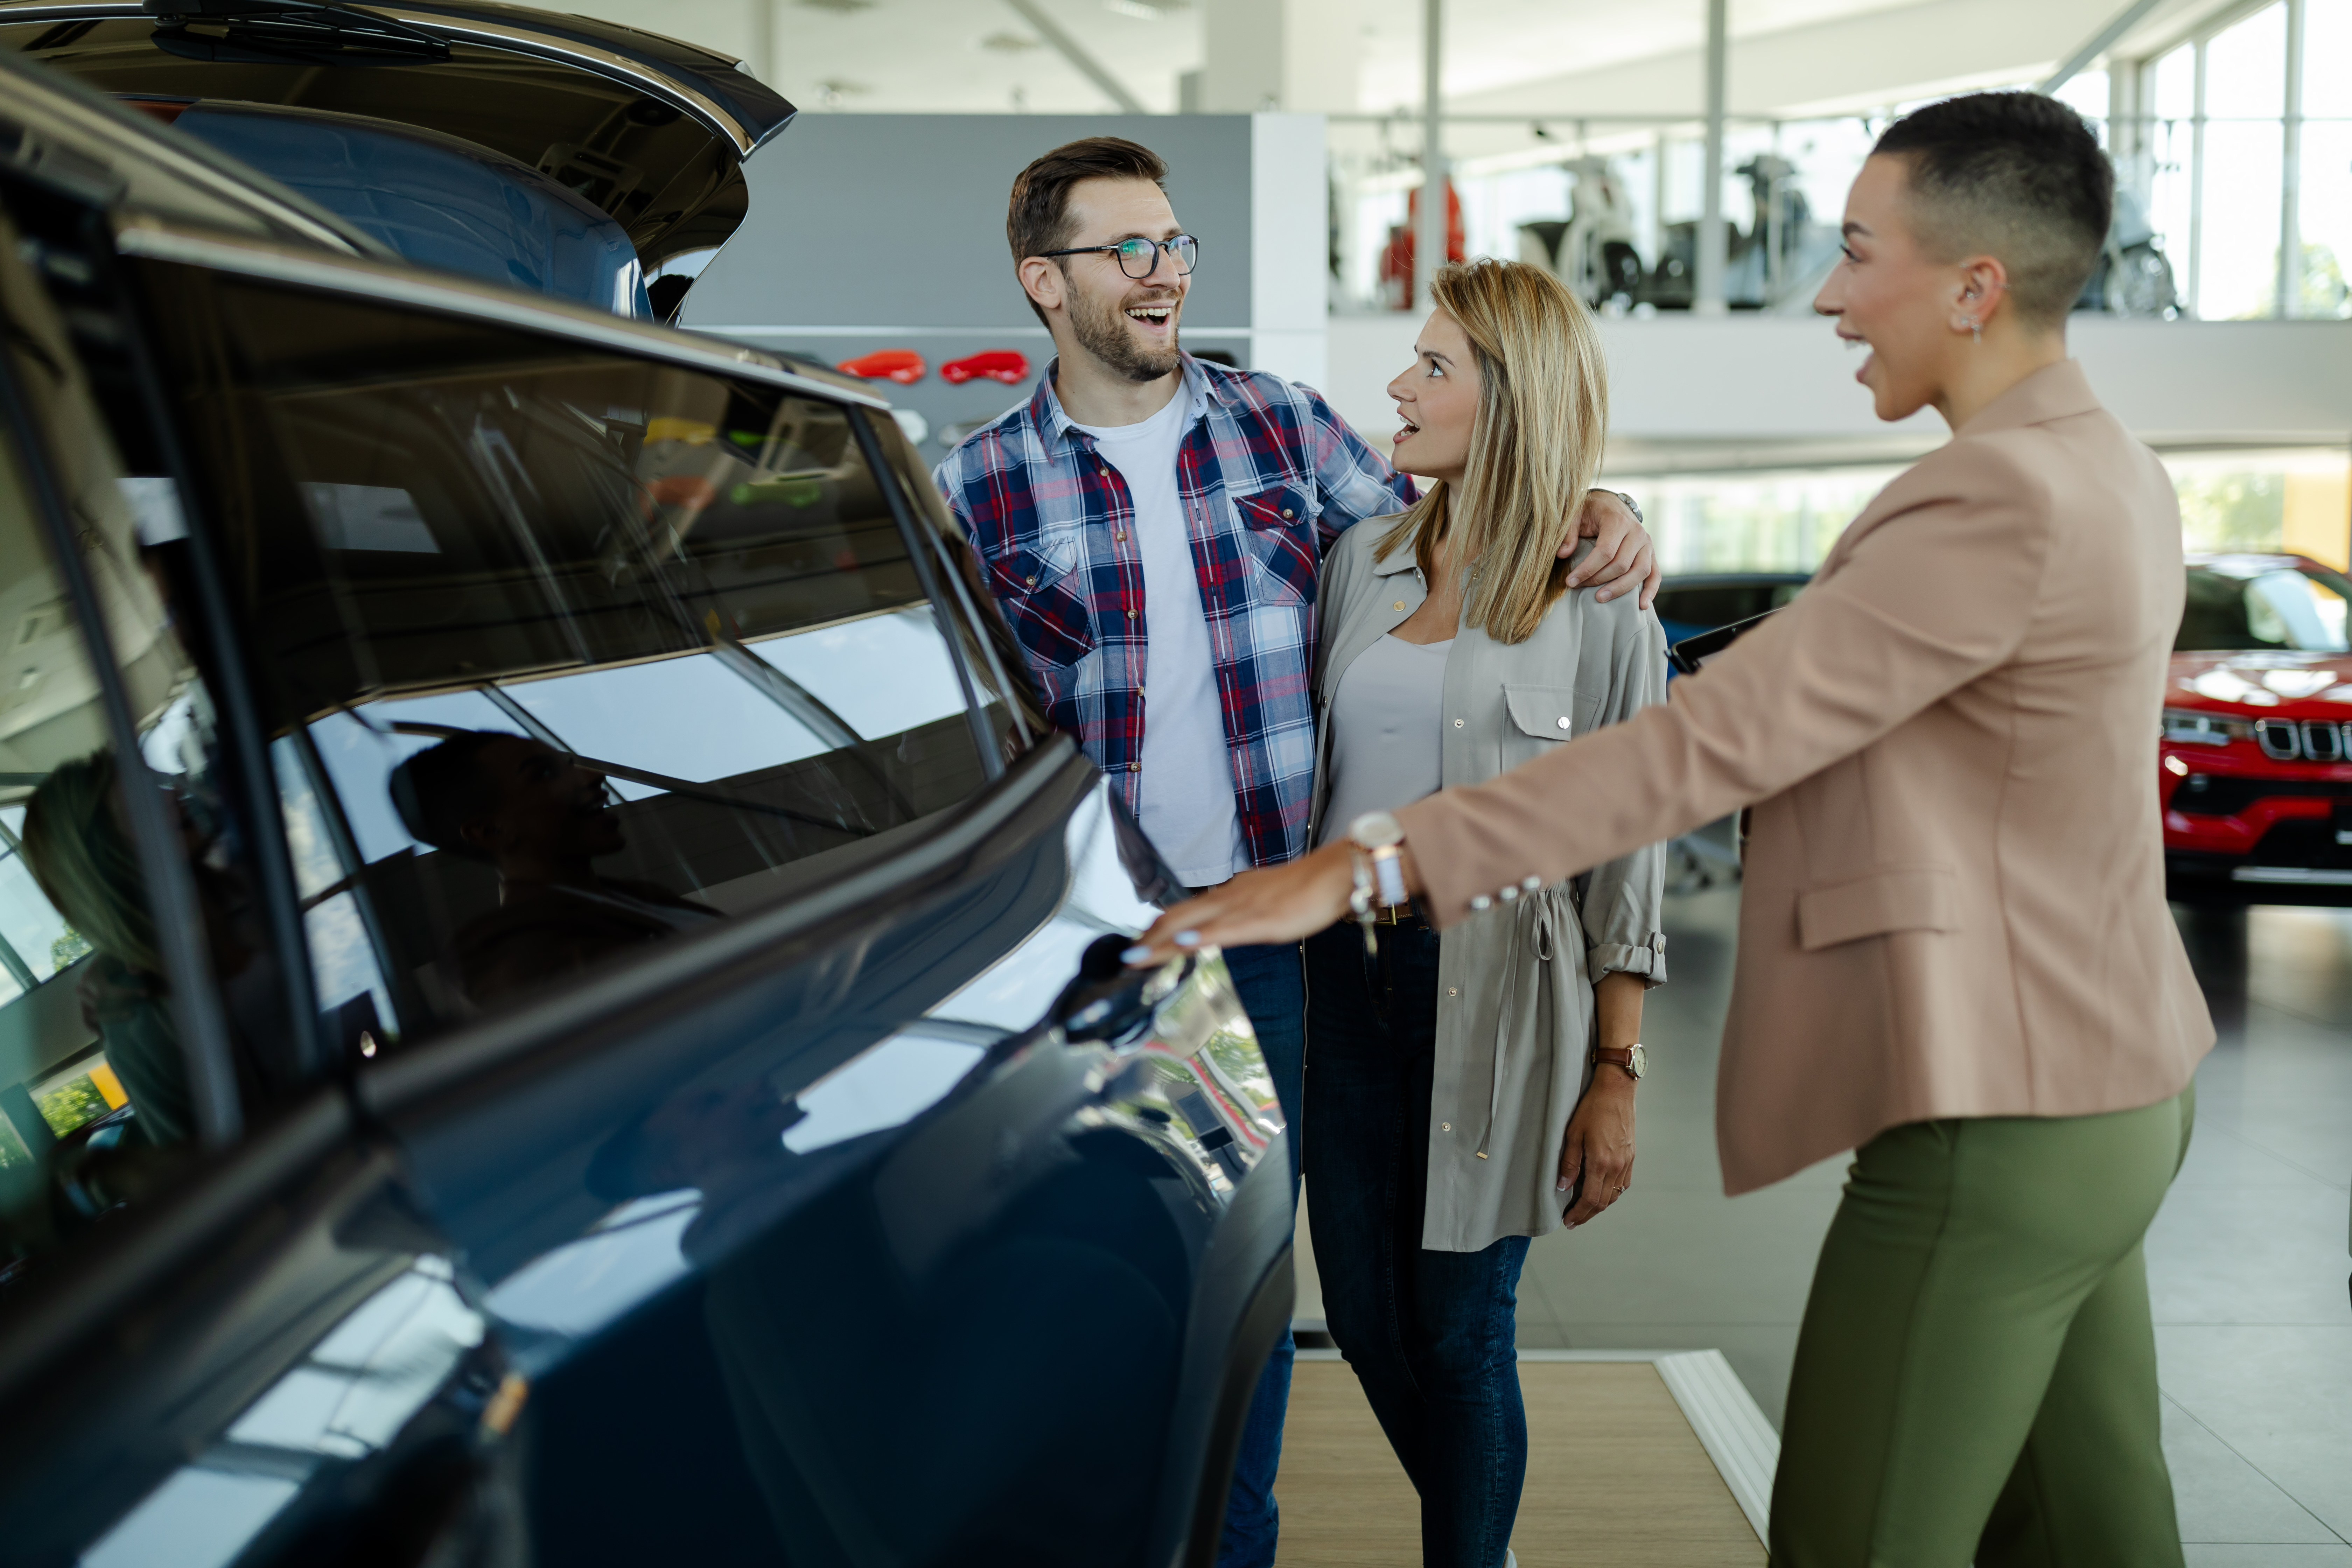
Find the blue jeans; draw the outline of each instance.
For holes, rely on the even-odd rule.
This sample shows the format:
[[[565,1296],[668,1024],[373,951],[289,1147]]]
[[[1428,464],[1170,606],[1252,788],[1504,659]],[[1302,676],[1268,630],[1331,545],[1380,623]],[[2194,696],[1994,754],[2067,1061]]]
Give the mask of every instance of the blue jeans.
[[[1294,1356],[1294,1340],[1287,1323],[1259,1380],[1241,1439],[1218,1557],[1218,1568],[1272,1568],[1278,1534],[1278,1511],[1274,1493]],[[1297,1181],[1305,1034],[1305,990],[1298,948],[1292,944],[1226,948],[1223,955],[1270,1070],[1290,1133],[1294,1212]]]
[[[1317,1070],[1307,1085],[1303,1162],[1318,1185],[1310,1221],[1328,1327],[1421,1499],[1424,1568],[1497,1568],[1504,1563],[1525,1476],[1528,1436],[1516,1363],[1516,1286],[1529,1243],[1526,1237],[1506,1237],[1474,1253],[1422,1247],[1438,992],[1438,934],[1417,922],[1379,927],[1380,959],[1368,961],[1360,928],[1346,921],[1307,941],[1306,967],[1313,1005],[1307,1035]]]

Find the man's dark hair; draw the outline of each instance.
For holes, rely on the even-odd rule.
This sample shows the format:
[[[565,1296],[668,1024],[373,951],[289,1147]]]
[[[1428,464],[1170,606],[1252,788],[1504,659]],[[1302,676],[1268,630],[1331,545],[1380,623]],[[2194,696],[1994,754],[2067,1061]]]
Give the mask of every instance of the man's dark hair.
[[[488,742],[516,738],[500,732],[471,731],[454,735],[399,763],[389,777],[389,792],[399,816],[412,837],[432,847],[476,859],[488,858],[463,837],[463,825],[495,812],[500,805],[500,792],[480,763],[479,752]]]
[[[1930,252],[1948,260],[1980,252],[2000,258],[2008,270],[2008,289],[2022,321],[2046,328],[2063,321],[2097,263],[2113,213],[2114,169],[2087,123],[2067,105],[2035,92],[2011,91],[1967,95],[1934,103],[1895,121],[1877,141],[1873,154],[1900,155],[1907,163],[1915,232]]]
[[[1164,189],[1168,166],[1157,154],[1134,142],[1114,137],[1091,137],[1064,144],[1031,162],[1013,181],[1008,205],[1007,237],[1016,267],[1026,258],[1065,247],[1070,242],[1069,192],[1078,182],[1100,178],[1148,180]],[[1032,300],[1029,304],[1042,324],[1046,322],[1045,312]],[[1058,262],[1067,274],[1066,258]]]

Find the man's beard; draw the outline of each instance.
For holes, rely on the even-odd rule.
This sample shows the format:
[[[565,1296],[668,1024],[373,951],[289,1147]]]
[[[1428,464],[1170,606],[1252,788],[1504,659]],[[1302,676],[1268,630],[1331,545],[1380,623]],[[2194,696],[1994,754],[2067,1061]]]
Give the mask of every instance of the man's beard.
[[[1127,300],[1108,300],[1080,292],[1074,300],[1070,317],[1072,328],[1080,346],[1113,371],[1140,384],[1157,381],[1176,369],[1180,362],[1175,311],[1181,306],[1180,298],[1145,302],[1168,304],[1171,310],[1171,326],[1167,348],[1156,352],[1136,342],[1125,331]]]

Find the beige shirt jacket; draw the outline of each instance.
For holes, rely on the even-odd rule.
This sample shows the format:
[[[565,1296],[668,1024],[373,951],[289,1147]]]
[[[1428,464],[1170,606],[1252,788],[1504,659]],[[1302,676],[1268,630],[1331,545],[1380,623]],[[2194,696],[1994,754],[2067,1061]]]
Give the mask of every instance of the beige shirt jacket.
[[[1443,933],[1423,1246],[1433,1250],[1477,1251],[1506,1236],[1539,1236],[1560,1226],[1564,1204],[1554,1185],[1567,1121],[1587,1081],[1594,980],[1612,970],[1665,979],[1664,941],[1660,923],[1664,848],[1654,845],[1627,852],[1578,877],[1519,891],[1507,908]],[[1664,641],[1657,619],[1629,596],[1599,605],[1585,588],[1561,595],[1526,643],[1507,646],[1463,626],[1446,656],[1440,752],[1441,785],[1475,784],[1557,751],[1568,741],[1664,699]],[[1392,516],[1360,521],[1334,544],[1322,572],[1316,682],[1318,750],[1310,842],[1318,831],[1331,785],[1330,715],[1341,679],[1354,660],[1421,607],[1427,590],[1409,548],[1378,562],[1374,549],[1400,521]],[[1562,800],[1553,809],[1572,816],[1577,804]]]
[[[1803,595],[1652,708],[1480,788],[1437,795],[1398,813],[1435,921],[1479,924],[1469,900],[1530,874],[1549,880],[1753,803],[1734,990],[1721,1054],[1717,1126],[1727,1191],[1753,1190],[1902,1123],[1937,1118],[2084,1115],[2147,1106],[2181,1091],[2215,1035],[2166,902],[2154,752],[2169,651],[2183,607],[2184,579],[2178,506],[2165,470],[2098,403],[2078,364],[2069,360],[2034,373],[1883,490],[1844,532]]]

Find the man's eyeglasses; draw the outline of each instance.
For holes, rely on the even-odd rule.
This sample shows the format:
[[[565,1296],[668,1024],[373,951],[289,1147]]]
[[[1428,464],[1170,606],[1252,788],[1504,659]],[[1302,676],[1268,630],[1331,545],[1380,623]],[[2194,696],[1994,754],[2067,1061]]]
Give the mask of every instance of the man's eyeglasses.
[[[1157,267],[1159,251],[1166,251],[1179,277],[1192,273],[1197,258],[1198,240],[1186,233],[1160,242],[1142,237],[1131,237],[1114,243],[1040,253],[1046,258],[1108,252],[1115,254],[1122,273],[1132,279],[1149,278]]]

